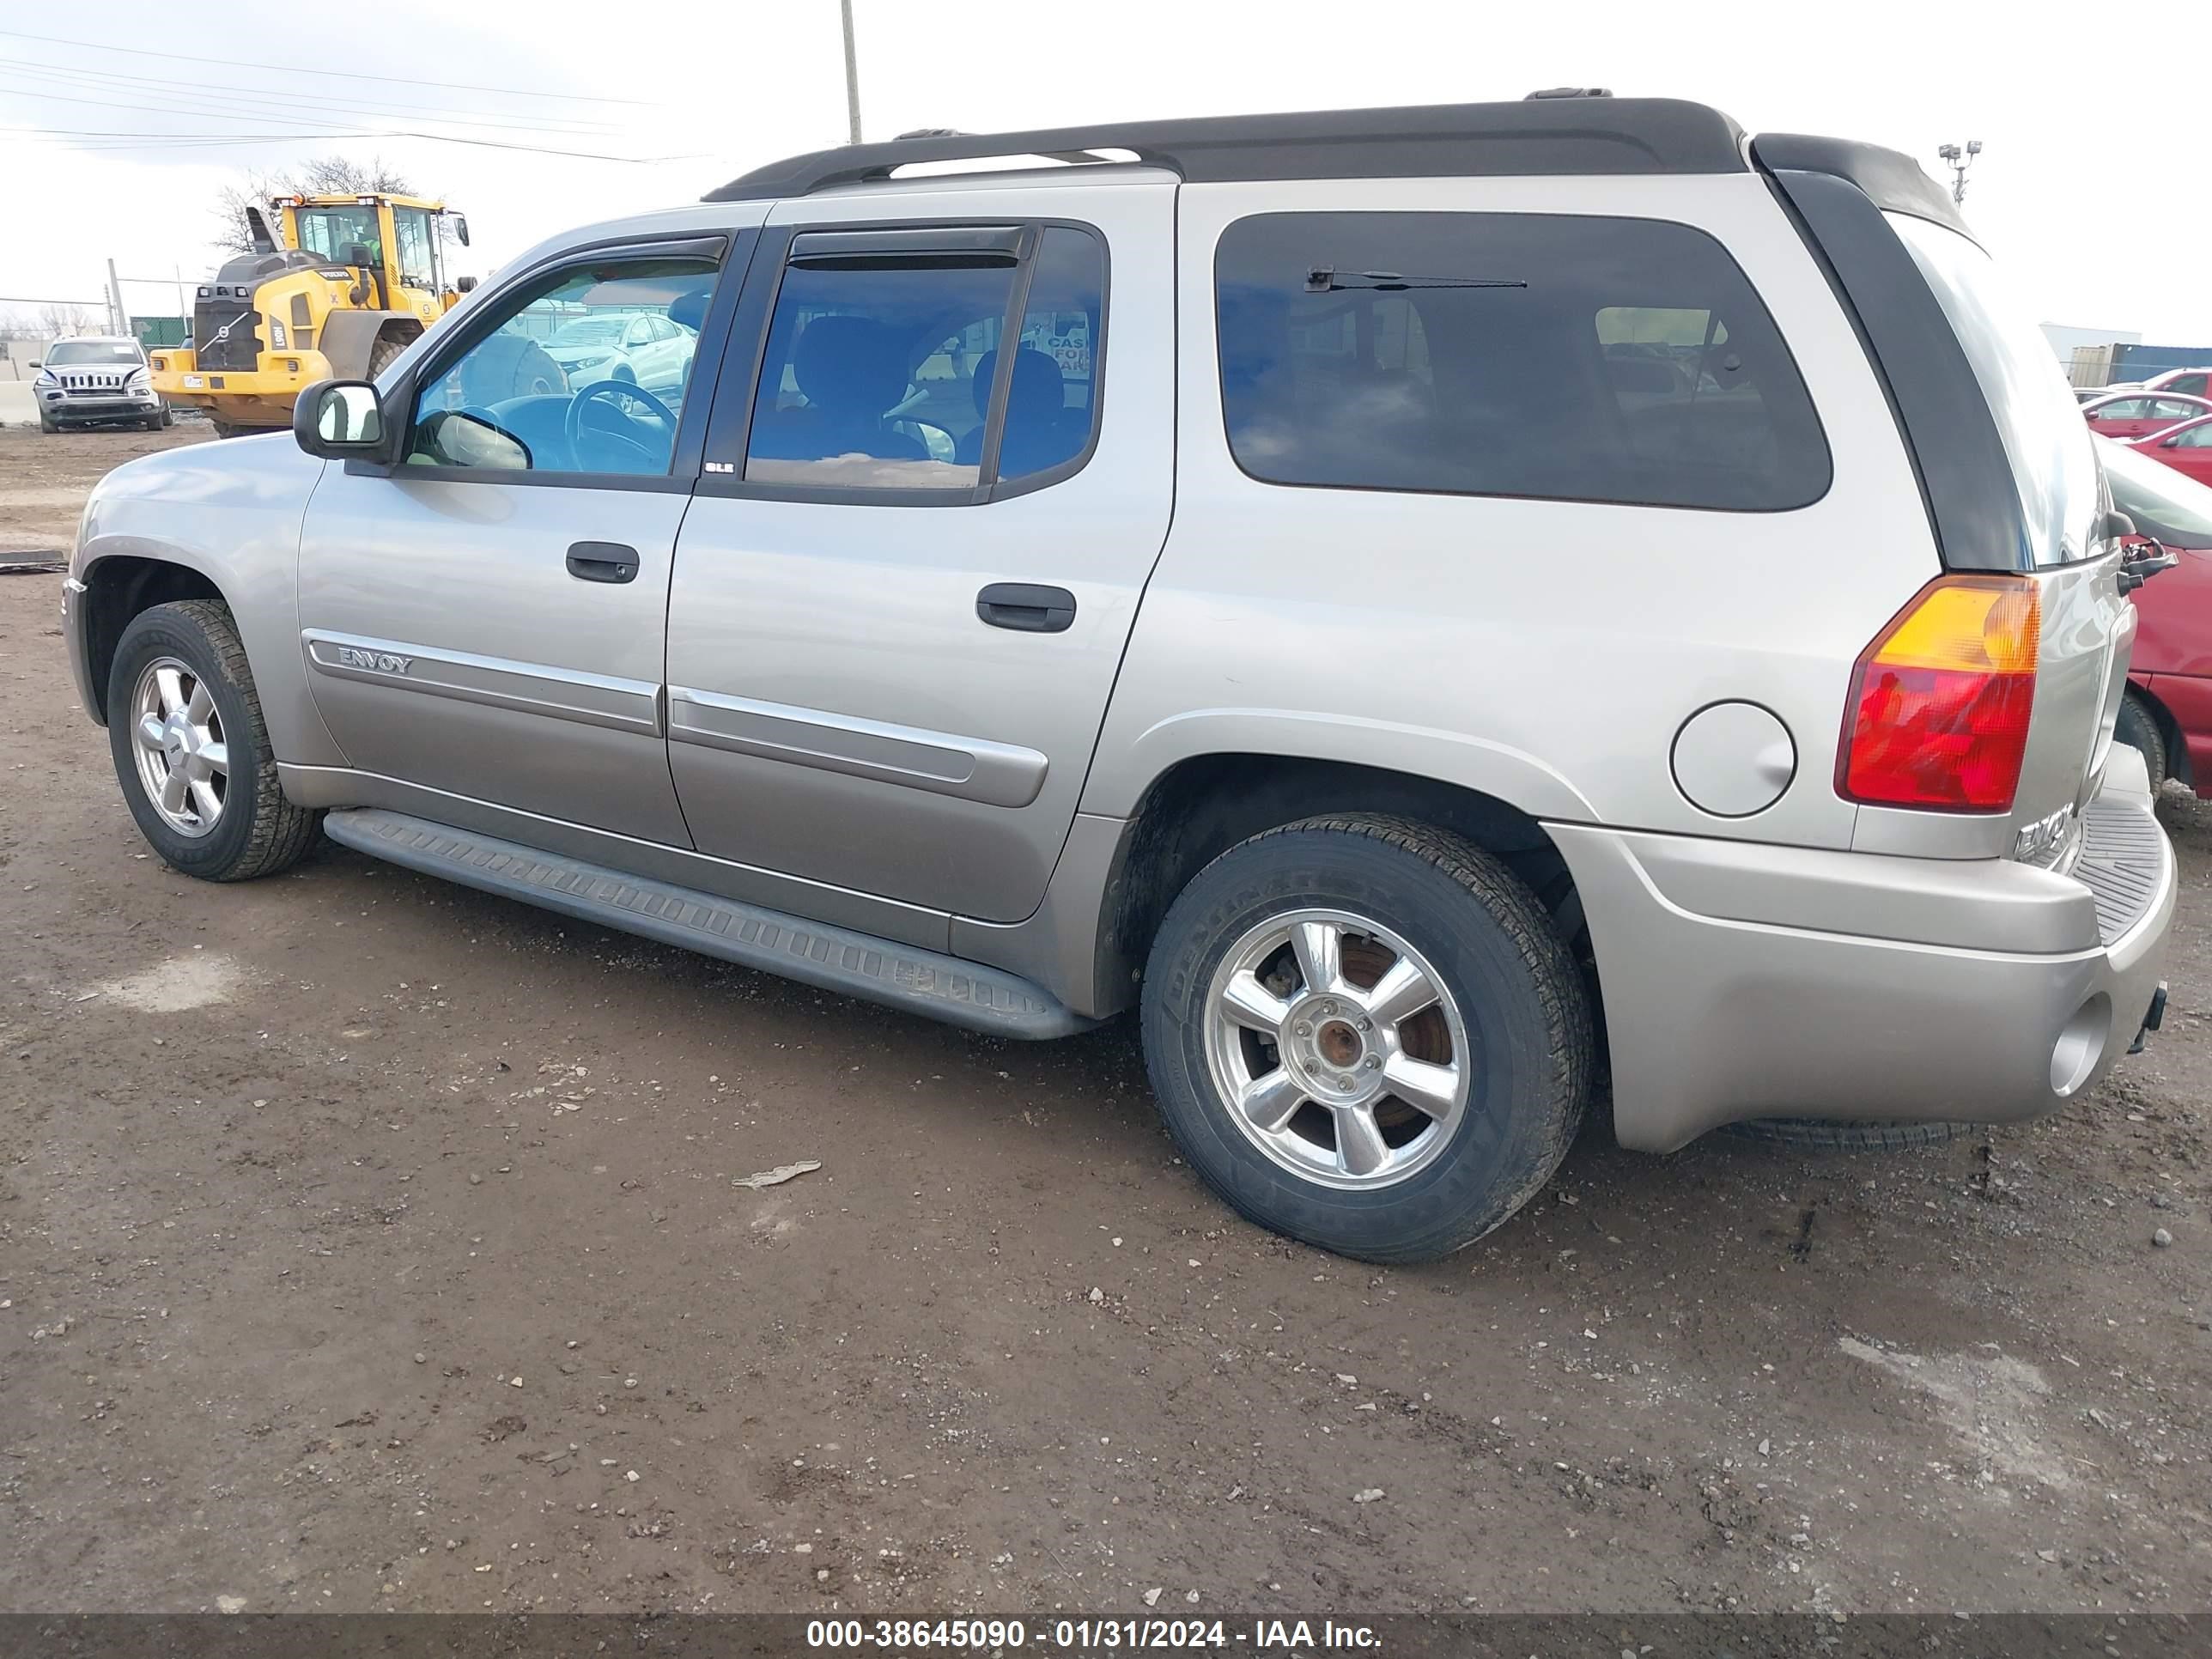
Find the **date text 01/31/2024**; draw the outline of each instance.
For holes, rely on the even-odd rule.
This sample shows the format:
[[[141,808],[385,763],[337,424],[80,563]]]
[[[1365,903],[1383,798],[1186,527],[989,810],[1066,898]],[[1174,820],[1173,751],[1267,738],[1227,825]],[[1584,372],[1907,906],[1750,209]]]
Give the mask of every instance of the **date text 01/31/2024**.
[[[1258,1655],[1316,1649],[1373,1650],[1381,1645],[1370,1626],[1298,1620],[1260,1620],[1242,1629],[1218,1620],[1152,1619],[1024,1620],[1000,1619],[906,1620],[817,1620],[807,1622],[806,1640],[809,1648],[914,1651],[933,1650],[1003,1650],[1034,1644],[1043,1649],[1077,1651],[1127,1649],[1178,1650],[1237,1648]]]

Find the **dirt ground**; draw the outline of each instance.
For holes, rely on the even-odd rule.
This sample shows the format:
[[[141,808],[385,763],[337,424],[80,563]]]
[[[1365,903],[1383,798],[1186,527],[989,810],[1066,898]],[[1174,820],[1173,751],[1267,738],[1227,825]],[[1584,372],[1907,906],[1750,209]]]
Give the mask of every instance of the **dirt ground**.
[[[68,679],[54,574],[0,576],[0,704],[10,724],[0,793],[0,1609],[1042,1611],[1256,1613],[1434,1609],[2201,1609],[2212,1604],[2212,1225],[2211,805],[2168,800],[2185,878],[2165,1035],[2063,1116],[1920,1153],[1839,1159],[1711,1141],[1667,1158],[1624,1154],[1594,1127],[1544,1197],[1489,1240],[1440,1266],[1384,1271],[1324,1256],[1245,1226],[1202,1192],[1159,1130],[1128,1030],[1036,1047],[975,1038],[381,866],[331,845],[287,877],[228,889],[188,881],[148,856]],[[0,435],[0,550],[64,544],[84,489],[113,461],[197,433]],[[762,1191],[736,1178],[805,1158],[821,1169]]]

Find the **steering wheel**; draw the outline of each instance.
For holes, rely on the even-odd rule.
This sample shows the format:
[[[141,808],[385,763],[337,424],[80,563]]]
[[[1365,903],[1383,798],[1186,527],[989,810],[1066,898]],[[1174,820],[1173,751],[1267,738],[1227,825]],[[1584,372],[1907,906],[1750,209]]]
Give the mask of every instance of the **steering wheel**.
[[[640,404],[667,422],[672,443],[677,423],[676,416],[659,398],[630,381],[610,380],[592,383],[575,392],[564,415],[564,438],[571,457],[577,457],[582,432],[581,416],[588,403],[612,394]],[[602,427],[593,428],[593,437],[619,444],[635,452],[643,465],[640,470],[650,472],[666,465],[666,458],[635,439]]]

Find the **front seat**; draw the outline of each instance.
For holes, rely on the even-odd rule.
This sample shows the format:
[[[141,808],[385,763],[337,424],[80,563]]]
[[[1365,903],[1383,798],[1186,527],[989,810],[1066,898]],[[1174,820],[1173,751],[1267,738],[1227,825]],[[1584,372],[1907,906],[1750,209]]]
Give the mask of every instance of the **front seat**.
[[[1087,421],[1079,428],[1067,418],[1063,377],[1055,359],[1042,350],[1024,346],[1015,356],[999,463],[1000,477],[1013,477],[1042,471],[1073,458],[1088,432]],[[978,360],[971,384],[971,395],[981,420],[957,442],[955,459],[963,465],[979,465],[999,356],[995,348]]]

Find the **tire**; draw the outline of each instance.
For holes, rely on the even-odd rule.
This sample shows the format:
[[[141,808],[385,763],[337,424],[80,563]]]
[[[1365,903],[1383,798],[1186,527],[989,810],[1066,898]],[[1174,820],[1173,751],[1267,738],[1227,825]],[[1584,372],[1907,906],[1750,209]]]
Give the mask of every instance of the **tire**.
[[[158,429],[171,428],[174,423],[174,416],[173,409],[165,403],[161,406],[158,420]]]
[[[381,336],[374,342],[369,353],[363,378],[372,380],[376,380],[404,350],[409,342],[389,336]]]
[[[1258,1224],[1346,1256],[1391,1263],[1432,1260],[1468,1245],[1508,1218],[1548,1181],[1577,1133],[1587,1107],[1594,1062],[1593,1019],[1579,969],[1542,905],[1499,861],[1457,836],[1412,821],[1362,815],[1310,819],[1259,835],[1224,853],[1192,880],[1171,906],[1151,947],[1140,1016],[1146,1062],[1166,1126],[1193,1168],[1232,1206]],[[1272,1040],[1225,1019],[1217,994],[1304,912],[1334,914],[1342,964],[1333,990],[1316,989],[1293,944],[1261,958],[1250,988],[1276,999]],[[1456,1108],[1424,1114],[1389,1091],[1392,1073],[1409,1058],[1458,1078]],[[1227,1091],[1270,1079],[1274,1103],[1304,1099],[1273,1133],[1242,1124]],[[1389,1015],[1377,975],[1409,969],[1445,991],[1440,1001]],[[1386,1091],[1365,1105],[1349,1095],[1328,1109],[1318,1091],[1346,1084]],[[1381,1165],[1355,1173],[1353,1150]],[[1370,1125],[1364,1135],[1346,1130],[1352,1119]]]
[[[150,432],[158,432],[167,423],[162,416],[157,414],[145,417],[141,422],[143,429]]]
[[[127,803],[147,842],[167,863],[184,873],[210,881],[241,881],[274,873],[295,863],[313,843],[322,815],[288,801],[282,792],[245,653],[228,611],[217,603],[195,600],[161,605],[139,613],[124,629],[109,677],[106,704],[112,757]],[[179,692],[198,687],[206,694],[205,719],[196,696],[187,707],[187,732],[179,741],[191,749],[209,737],[222,742],[227,754],[219,784],[210,771],[204,778],[219,799],[210,815],[196,791],[182,796],[184,812],[204,820],[205,827],[196,831],[173,824],[155,797],[149,770],[155,764],[165,776],[185,748],[155,750],[142,738],[138,693],[163,663],[172,665]],[[191,776],[197,761],[181,762]],[[142,765],[142,751],[158,758]]]
[[[2124,695],[2116,721],[2114,738],[2138,750],[2143,756],[2154,799],[2162,792],[2168,775],[2167,754],[2164,733],[2153,711],[2139,695],[2131,690]]]
[[[42,411],[40,417],[40,431],[45,434],[52,434],[59,433],[62,429],[58,423],[52,421]]]
[[[1943,1145],[1982,1133],[1984,1126],[1957,1121],[1923,1122],[1794,1119],[1754,1120],[1726,1126],[1717,1133],[1735,1140],[1806,1151],[1841,1153],[1905,1151]]]

